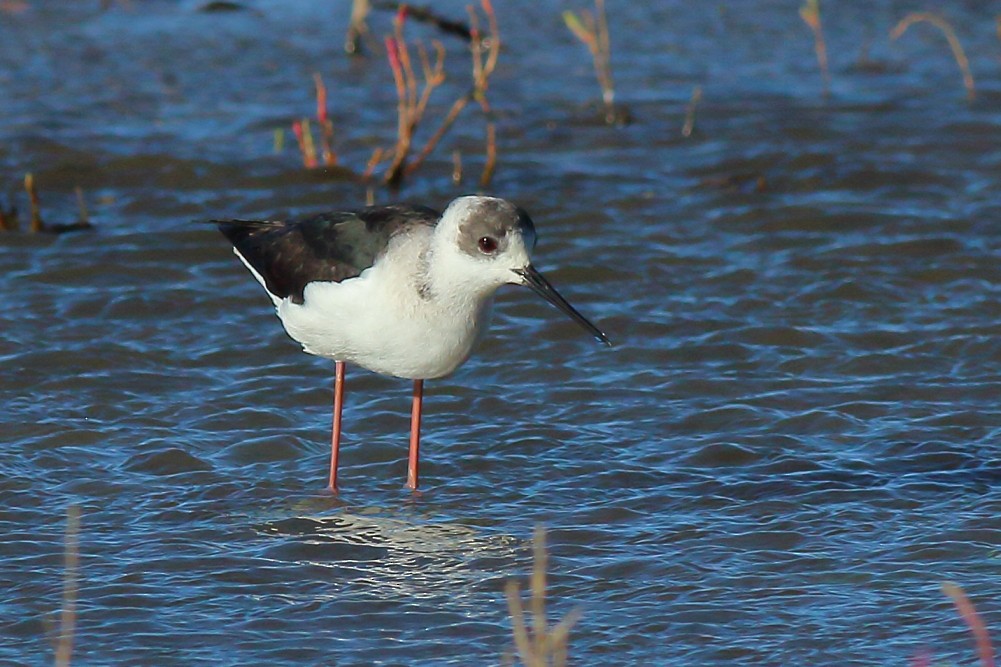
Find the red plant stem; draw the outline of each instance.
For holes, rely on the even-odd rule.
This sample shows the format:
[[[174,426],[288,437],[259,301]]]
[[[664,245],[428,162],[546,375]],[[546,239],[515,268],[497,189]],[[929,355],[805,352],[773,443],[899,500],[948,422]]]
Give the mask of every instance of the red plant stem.
[[[480,181],[480,186],[486,188],[492,179],[496,166],[497,153],[496,148],[496,137],[495,124],[488,121],[486,135],[487,135],[486,150],[486,161]]]
[[[946,581],[942,586],[942,591],[951,598],[959,613],[969,628],[975,639],[982,667],[995,667],[994,654],[987,628],[973,606],[969,599],[958,585]]]
[[[297,120],[292,123],[293,132],[296,137],[303,159],[304,166],[307,168],[315,168],[317,165],[315,151],[312,147],[312,137],[306,135],[306,125],[302,120]]]
[[[425,145],[421,151],[407,167],[406,172],[408,174],[415,172],[437,145],[441,139],[455,121],[461,112],[468,104],[471,98],[467,95],[459,98],[453,105],[448,114],[439,127]]]
[[[326,87],[319,73],[314,73],[314,81],[316,90],[317,106],[316,116],[321,125],[327,122],[328,117],[327,106],[327,92]]]

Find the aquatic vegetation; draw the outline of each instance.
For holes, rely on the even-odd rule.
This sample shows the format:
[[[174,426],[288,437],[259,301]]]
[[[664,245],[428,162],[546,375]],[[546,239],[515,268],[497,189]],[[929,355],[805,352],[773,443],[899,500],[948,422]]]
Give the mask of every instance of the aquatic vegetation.
[[[692,95],[686,109],[685,120],[682,129],[682,136],[687,138],[691,136],[694,130],[695,124],[695,115],[698,105],[701,101],[703,93],[702,85],[696,85],[693,90]]]
[[[380,3],[377,8],[395,10],[392,35],[385,38],[385,48],[397,96],[397,138],[393,149],[378,148],[374,149],[361,176],[363,181],[369,181],[380,164],[385,161],[391,162],[382,179],[390,187],[399,188],[405,176],[416,170],[431,151],[447,127],[437,132],[411,164],[410,158],[418,128],[423,122],[432,93],[445,82],[445,47],[439,40],[431,41],[434,52],[434,63],[423,43],[417,42],[414,46],[420,66],[420,77],[417,73],[409,44],[404,36],[404,26],[408,18],[432,23],[446,31],[466,36],[468,31],[462,24],[439,17],[429,10],[404,4]],[[354,9],[367,15],[370,3],[365,2],[362,9],[357,2]],[[353,22],[357,16],[353,13]]]
[[[367,23],[367,18],[371,9],[369,0],[353,0],[349,25],[345,40],[344,48],[346,53],[353,55],[360,54],[362,46],[362,39],[369,37],[369,31]]]
[[[320,129],[320,145],[322,153],[323,166],[328,167],[336,166],[338,161],[337,155],[333,148],[334,128],[327,111],[327,90],[320,74],[315,72],[313,76],[317,101],[316,122]],[[292,122],[292,130],[303,158],[303,164],[308,169],[317,168],[320,164],[309,118],[305,117]],[[276,134],[276,150],[280,149],[281,141]]]
[[[995,667],[994,653],[987,628],[982,619],[961,587],[953,582],[942,582],[941,587],[942,592],[951,599],[958,613],[966,624],[974,639],[981,667]],[[913,659],[911,667],[929,667],[933,664],[930,652],[924,651]]]
[[[506,594],[517,656],[526,667],[560,667],[567,664],[569,633],[582,614],[578,608],[572,609],[556,624],[549,626],[546,609],[546,584],[548,561],[546,546],[546,531],[541,525],[535,528],[533,543],[533,570],[529,581],[530,596],[527,615],[518,581],[511,579],[506,586]],[[513,657],[508,654],[506,664],[513,664]]]
[[[29,229],[30,233],[43,233],[58,234],[68,232],[85,230],[93,228],[88,213],[82,188],[77,186],[75,190],[79,213],[78,219],[70,223],[49,224],[44,221],[41,214],[40,198],[36,181],[33,173],[29,172],[24,175],[23,183],[25,191],[28,195],[30,216]],[[13,203],[7,207],[0,203],[0,232],[14,232],[19,231],[20,227],[17,208]]]
[[[968,101],[972,101],[975,97],[975,89],[974,80],[969,67],[969,62],[954,30],[949,22],[939,15],[929,12],[913,12],[906,15],[892,30],[890,34],[891,40],[896,40],[903,35],[912,24],[923,22],[930,23],[942,31],[952,51],[955,60],[961,71]]]
[[[414,135],[424,119],[431,93],[446,80],[444,68],[445,49],[440,41],[431,42],[436,52],[433,65],[423,44],[417,43],[416,48],[421,65],[422,81],[419,92],[418,80],[410,54],[410,48],[403,35],[403,26],[410,10],[404,5],[394,21],[394,35],[386,39],[387,53],[394,80],[398,102],[397,142],[393,150],[375,149],[364,174],[366,178],[372,174],[377,165],[385,159],[391,160],[383,179],[384,183],[392,187],[399,187],[406,176],[413,174],[424,162],[470,102],[478,102],[486,120],[486,160],[480,182],[483,187],[489,183],[496,168],[496,130],[487,96],[490,78],[496,67],[500,50],[500,37],[495,13],[490,0],[481,0],[481,8],[487,19],[488,28],[486,33],[481,32],[479,15],[475,7],[469,6],[471,25],[469,30],[472,73],[472,86],[470,91],[456,99],[436,130],[410,161],[410,155],[414,145]]]
[[[383,181],[393,187],[398,187],[402,182],[416,131],[424,116],[430,97],[434,90],[443,84],[446,78],[444,70],[445,47],[437,39],[432,44],[436,54],[433,66],[423,44],[417,42],[416,49],[420,60],[423,80],[418,94],[418,79],[414,69],[409,47],[403,35],[403,28],[406,17],[406,9],[402,8],[394,20],[394,35],[385,39],[387,54],[397,94],[397,142],[391,153],[391,162]]]
[[[944,582],[941,591],[951,598],[959,613],[967,625],[974,637],[982,667],[994,667],[994,653],[989,634],[983,621],[962,589],[957,585],[951,582]]]
[[[461,185],[463,173],[462,169],[461,150],[455,149],[452,154],[453,169],[452,174],[452,179],[453,185]]]
[[[826,42],[824,37],[820,12],[819,0],[808,0],[799,10],[800,16],[813,33],[816,57],[823,77],[823,94],[825,98],[830,95],[830,80],[827,51]]]
[[[45,226],[40,213],[40,206],[38,193],[33,174],[29,171],[24,178],[24,186],[29,198],[30,210],[30,232],[35,233],[42,232]]]
[[[481,32],[479,14],[473,6],[468,7],[470,18],[470,49],[472,73],[472,87],[470,91],[456,99],[440,125],[406,170],[407,175],[413,173],[434,149],[444,135],[451,127],[468,104],[473,101],[478,103],[485,118],[486,158],[484,168],[480,180],[480,186],[485,187],[489,184],[496,169],[497,154],[496,145],[496,129],[491,108],[487,96],[490,78],[496,68],[500,52],[501,43],[498,24],[491,0],[481,0],[481,8],[487,20],[487,33]]]
[[[69,667],[71,658],[76,624],[76,607],[79,584],[79,535],[81,511],[79,506],[71,505],[67,508],[64,548],[63,600],[59,616],[58,634],[55,640],[55,666],[60,667]]]
[[[595,10],[593,14],[587,10],[581,10],[579,14],[569,10],[562,12],[563,19],[569,30],[582,42],[586,45],[592,56],[596,76],[602,91],[602,98],[605,123],[618,124],[629,122],[628,114],[616,107],[614,84],[611,65],[611,48],[607,17],[603,0],[595,0]]]

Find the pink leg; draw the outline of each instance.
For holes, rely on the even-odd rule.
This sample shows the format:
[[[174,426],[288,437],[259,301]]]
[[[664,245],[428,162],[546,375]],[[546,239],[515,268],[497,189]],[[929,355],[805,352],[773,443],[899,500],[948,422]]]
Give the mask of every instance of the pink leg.
[[[423,380],[414,380],[414,386],[411,419],[411,428],[408,465],[408,473],[406,486],[412,490],[417,490],[419,481],[418,469],[419,463],[419,448],[423,393]]]
[[[341,434],[341,419],[343,403],[345,363],[341,361],[335,361],[335,373],[332,434],[332,445],[329,476],[329,490],[337,494],[337,478],[340,440]]]

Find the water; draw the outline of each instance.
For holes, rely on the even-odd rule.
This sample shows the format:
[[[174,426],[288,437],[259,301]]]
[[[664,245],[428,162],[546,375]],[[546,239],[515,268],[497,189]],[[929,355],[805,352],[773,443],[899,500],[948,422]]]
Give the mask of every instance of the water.
[[[139,3],[99,12],[94,3],[34,3],[0,23],[0,163],[6,190],[26,210],[18,184],[25,171],[35,172],[47,221],[75,220],[74,186],[82,186],[98,231],[57,236],[0,235],[0,382],[1,662],[42,665],[51,662],[50,619],[62,601],[64,508],[83,509],[76,664],[495,664],[511,644],[503,582],[529,572],[532,525],[550,527],[551,619],[582,607],[570,647],[577,664],[905,664],[926,649],[942,660],[973,664],[972,641],[938,585],[959,582],[996,631],[1001,535],[998,386],[1001,381],[1001,205],[1001,53],[991,4],[943,2],[970,58],[979,96],[969,105],[943,37],[924,24],[891,45],[885,35],[912,6],[891,1],[823,4],[833,95],[824,101],[810,34],[791,3],[610,3],[616,87],[636,122],[618,129],[595,122],[597,89],[585,51],[563,28],[556,2],[497,8],[506,45],[489,94],[499,120],[499,168],[491,190],[528,208],[540,228],[537,265],[617,343],[606,350],[526,290],[504,290],[489,340],[455,376],[427,385],[422,495],[404,492],[409,384],[354,370],[349,373],[340,499],[324,494],[333,367],[301,353],[284,337],[264,295],[204,219],[273,215],[361,205],[366,188],[345,178],[303,171],[293,147],[273,154],[272,130],[313,111],[312,72],[326,79],[343,162],[361,171],[373,148],[393,141],[395,98],[383,58],[349,60],[340,51],[348,13],[346,4],[260,2],[243,12],[200,13],[198,3]],[[398,197],[437,206],[475,187],[482,160],[482,121],[473,109]],[[465,85],[466,53],[449,40],[450,83],[436,93],[431,110],[441,114]],[[696,84],[705,88],[691,139],[680,137],[686,106]],[[451,185],[451,149],[462,149],[465,183]],[[463,3],[442,2],[439,11],[462,17]],[[388,15],[372,21],[377,36],[389,31]]]

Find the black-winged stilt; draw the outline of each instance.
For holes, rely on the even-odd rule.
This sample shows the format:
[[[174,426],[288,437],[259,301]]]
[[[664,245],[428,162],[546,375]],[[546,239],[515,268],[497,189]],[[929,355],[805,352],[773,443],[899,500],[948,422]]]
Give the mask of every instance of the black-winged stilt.
[[[414,381],[407,487],[418,488],[419,442],[424,380],[447,376],[466,360],[486,330],[495,291],[504,284],[526,285],[574,320],[600,341],[611,345],[606,335],[572,307],[530,263],[530,253],[537,240],[534,225],[527,213],[504,199],[467,195],[451,202],[442,214],[425,207],[394,205],[323,214],[292,221],[213,220],[233,245],[235,253],[267,291],[289,336],[302,345],[305,352],[335,360],[335,381],[329,489],[336,492],[345,367],[347,361],[381,373]]]

